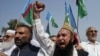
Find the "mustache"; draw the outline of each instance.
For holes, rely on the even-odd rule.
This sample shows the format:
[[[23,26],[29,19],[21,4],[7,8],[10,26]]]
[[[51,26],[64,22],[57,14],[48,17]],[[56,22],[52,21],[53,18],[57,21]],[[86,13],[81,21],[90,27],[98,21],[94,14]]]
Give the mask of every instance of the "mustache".
[[[15,42],[27,42],[29,41],[25,38],[19,39],[21,38],[16,37],[15,40]]]
[[[22,40],[16,37],[15,40],[16,41],[20,41]]]

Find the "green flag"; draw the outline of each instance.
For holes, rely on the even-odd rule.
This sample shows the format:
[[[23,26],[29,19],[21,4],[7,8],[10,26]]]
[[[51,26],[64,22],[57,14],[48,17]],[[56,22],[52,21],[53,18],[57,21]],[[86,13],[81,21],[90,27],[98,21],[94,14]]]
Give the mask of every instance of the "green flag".
[[[51,22],[53,27],[58,28],[58,25],[56,24],[54,19],[52,18],[51,17]]]
[[[76,3],[78,7],[78,17],[80,18],[84,18],[82,17],[87,16],[87,12],[86,7],[84,1],[85,0],[76,0]]]
[[[51,22],[53,27],[56,28],[58,28],[58,26],[54,19],[48,11],[46,18],[46,20]]]

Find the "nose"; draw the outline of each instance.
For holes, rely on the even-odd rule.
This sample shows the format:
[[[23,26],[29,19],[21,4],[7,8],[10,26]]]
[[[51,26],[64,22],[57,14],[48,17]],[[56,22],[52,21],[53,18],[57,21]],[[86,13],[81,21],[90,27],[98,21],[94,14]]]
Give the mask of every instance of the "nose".
[[[5,41],[8,39],[5,37],[2,39]]]
[[[96,32],[92,32],[92,35],[97,35],[97,33]]]
[[[16,33],[15,36],[15,38],[18,38],[20,36],[19,33]]]
[[[61,36],[60,35],[58,39],[61,40],[64,38]]]

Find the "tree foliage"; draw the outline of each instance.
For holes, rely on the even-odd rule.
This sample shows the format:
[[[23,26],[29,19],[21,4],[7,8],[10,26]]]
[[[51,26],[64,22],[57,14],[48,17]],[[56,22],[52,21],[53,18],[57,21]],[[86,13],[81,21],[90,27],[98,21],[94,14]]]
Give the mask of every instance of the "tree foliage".
[[[8,25],[8,27],[2,27],[2,31],[0,32],[5,33],[7,29],[12,29],[13,30],[19,25],[23,25],[24,24],[25,26],[25,23],[21,22],[16,19],[12,19],[7,23]]]

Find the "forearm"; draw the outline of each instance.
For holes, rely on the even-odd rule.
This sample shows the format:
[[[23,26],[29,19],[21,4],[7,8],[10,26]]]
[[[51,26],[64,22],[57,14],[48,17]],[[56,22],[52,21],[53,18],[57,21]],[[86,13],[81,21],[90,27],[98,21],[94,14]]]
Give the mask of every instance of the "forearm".
[[[54,50],[54,42],[53,42],[49,39],[49,35],[47,34],[46,33],[42,24],[41,25],[40,14],[45,8],[45,7],[44,3],[38,2],[37,2],[33,4],[34,12],[33,14],[34,18],[33,16],[34,22],[34,31],[36,39],[37,39],[41,46],[48,54],[52,54]],[[50,55],[50,56],[51,56],[52,55]]]
[[[41,20],[40,19],[36,19],[35,22],[35,36],[38,41],[43,49],[49,54],[52,54],[54,50],[54,46],[55,46],[54,42],[51,41],[48,34],[44,31],[43,25],[41,24]]]
[[[40,44],[41,42],[43,45],[42,41],[43,43],[44,39],[48,39],[50,42],[51,40],[50,41],[49,36],[45,31],[43,25],[41,24],[41,20],[40,19],[36,19],[35,22],[34,26],[35,26],[34,32],[35,32],[36,39],[39,41],[41,40]]]

